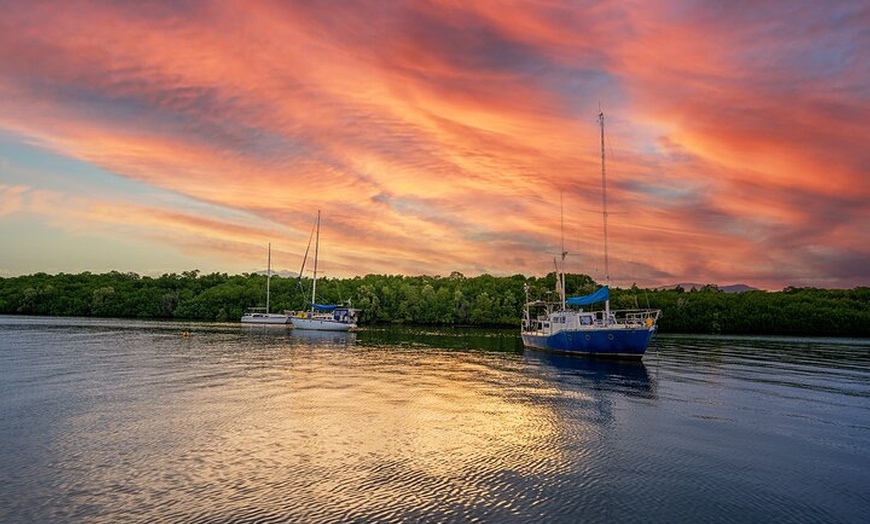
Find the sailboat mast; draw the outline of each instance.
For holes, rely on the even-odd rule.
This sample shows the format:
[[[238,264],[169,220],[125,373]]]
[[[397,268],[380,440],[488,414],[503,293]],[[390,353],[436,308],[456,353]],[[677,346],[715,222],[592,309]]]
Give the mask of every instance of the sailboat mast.
[[[268,243],[267,252],[267,274],[266,313],[268,314],[270,311],[270,290],[271,268],[271,243]]]
[[[608,254],[608,237],[607,224],[608,220],[607,201],[606,169],[605,156],[605,143],[604,120],[604,113],[600,109],[599,114],[599,118],[601,141],[601,162],[602,184],[602,211],[604,239],[604,257],[605,283],[609,289],[610,283],[609,263]],[[609,313],[610,307],[609,298],[605,302],[606,321],[609,322]]]
[[[568,252],[565,250],[564,231],[564,213],[563,192],[560,192],[560,214],[561,256],[561,268],[557,267],[559,286],[559,292],[562,310],[566,310],[566,298],[565,275],[565,260]]]
[[[318,210],[316,225],[315,249],[314,266],[313,276],[311,306],[313,312],[315,307],[314,305],[316,302],[316,291],[317,271],[318,257],[319,245],[320,223],[320,210]]]

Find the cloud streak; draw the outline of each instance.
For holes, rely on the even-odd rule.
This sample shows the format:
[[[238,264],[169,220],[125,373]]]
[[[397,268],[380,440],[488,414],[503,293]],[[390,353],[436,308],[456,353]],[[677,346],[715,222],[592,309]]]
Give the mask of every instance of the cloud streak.
[[[87,165],[150,189],[147,195],[118,186],[110,198],[73,189],[63,168],[42,177],[34,188],[23,174],[33,169],[27,157],[4,158],[0,175],[0,230],[25,214],[75,237],[79,223],[110,236],[123,234],[198,257],[200,270],[254,269],[266,241],[301,256],[315,211],[324,211],[327,271],[339,276],[373,273],[545,274],[560,243],[560,200],[564,205],[566,243],[577,256],[569,269],[602,278],[599,149],[596,116],[600,102],[607,112],[611,255],[617,284],[661,285],[679,281],[742,282],[773,290],[790,284],[849,287],[870,282],[862,261],[870,256],[870,186],[866,123],[870,120],[870,63],[867,27],[870,11],[859,2],[760,2],[749,8],[730,4],[515,2],[463,6],[421,1],[372,6],[363,2],[128,2],[9,2],[0,25],[0,134],[11,147],[31,148]],[[76,204],[40,207],[24,199],[25,187]]]

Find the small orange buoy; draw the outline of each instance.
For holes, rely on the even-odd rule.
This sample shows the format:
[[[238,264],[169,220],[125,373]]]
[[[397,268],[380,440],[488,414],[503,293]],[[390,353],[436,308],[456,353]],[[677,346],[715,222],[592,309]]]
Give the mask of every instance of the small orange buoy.
[[[188,338],[189,336],[189,332],[185,330],[186,331],[183,331],[181,335],[183,339],[184,338]]]

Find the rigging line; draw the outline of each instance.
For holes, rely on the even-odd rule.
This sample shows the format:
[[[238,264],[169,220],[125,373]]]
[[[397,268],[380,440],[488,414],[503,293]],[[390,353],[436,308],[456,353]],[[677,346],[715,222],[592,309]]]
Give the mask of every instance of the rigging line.
[[[611,163],[615,161],[616,157],[609,134],[608,130],[606,128],[605,131],[605,141],[609,150],[610,150],[610,155]]]
[[[608,158],[608,164],[612,167],[613,163],[616,161],[616,157],[609,134],[609,132],[605,126],[603,129],[603,140],[610,152],[610,156]],[[615,214],[624,214],[628,211],[619,211],[615,212],[607,210],[606,212],[608,216]],[[601,114],[603,115],[603,111]]]
[[[314,267],[312,285],[312,297],[311,301],[312,305],[312,315],[314,311],[314,305],[316,302],[316,294],[317,272],[319,244],[321,221],[321,212],[318,210],[316,222],[315,221],[316,227],[315,252]]]
[[[317,224],[316,220],[310,234],[309,239],[305,252],[300,270],[297,279],[297,286],[303,291],[301,280],[303,276],[306,263],[309,253],[312,241]]]

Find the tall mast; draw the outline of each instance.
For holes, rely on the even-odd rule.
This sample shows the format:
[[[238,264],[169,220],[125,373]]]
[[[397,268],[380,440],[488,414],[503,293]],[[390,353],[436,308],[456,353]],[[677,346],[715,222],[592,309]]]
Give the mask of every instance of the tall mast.
[[[315,307],[314,305],[316,302],[316,291],[317,269],[318,257],[319,245],[320,223],[320,210],[318,210],[316,222],[316,234],[315,249],[314,268],[312,288],[312,297],[311,301],[312,305],[311,307],[313,312]]]
[[[267,254],[267,286],[266,309],[267,315],[270,311],[270,290],[271,268],[271,243],[268,243]]]
[[[557,268],[559,276],[559,291],[562,311],[566,309],[566,299],[565,276],[565,260],[568,252],[565,250],[564,231],[564,215],[563,192],[560,192],[560,217],[561,251],[561,269]]]
[[[607,204],[606,169],[605,158],[605,144],[604,121],[604,115],[603,111],[599,110],[599,119],[601,139],[601,162],[602,184],[602,209],[604,240],[604,257],[605,283],[609,289],[610,283],[609,265],[608,252],[608,244],[607,223],[608,219]],[[609,314],[610,306],[608,297],[605,303],[606,322],[609,322]]]

